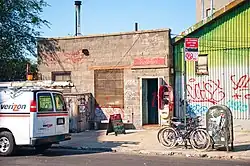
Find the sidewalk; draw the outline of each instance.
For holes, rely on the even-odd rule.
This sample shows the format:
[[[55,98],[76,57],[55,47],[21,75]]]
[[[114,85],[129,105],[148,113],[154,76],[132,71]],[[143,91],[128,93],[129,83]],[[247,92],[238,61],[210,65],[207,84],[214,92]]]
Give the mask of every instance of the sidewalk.
[[[68,141],[62,142],[58,145],[55,145],[54,148],[63,148],[78,149],[96,151],[112,151],[126,153],[131,153],[153,155],[176,155],[190,157],[200,157],[217,158],[250,159],[250,133],[244,132],[235,132],[234,146],[235,148],[234,152],[231,152],[211,150],[206,152],[198,152],[192,149],[186,149],[179,147],[172,149],[168,149],[160,144],[157,139],[157,134],[158,130],[126,130],[127,134],[123,134],[116,136],[112,133],[106,136],[106,131],[103,130],[99,131],[88,131],[80,133],[72,134],[72,139]]]

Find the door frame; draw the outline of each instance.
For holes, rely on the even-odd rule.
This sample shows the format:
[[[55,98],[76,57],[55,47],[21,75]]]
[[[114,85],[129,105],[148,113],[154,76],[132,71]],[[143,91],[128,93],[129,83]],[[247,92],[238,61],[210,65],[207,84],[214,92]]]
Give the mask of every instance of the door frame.
[[[158,84],[158,90],[157,97],[159,93],[160,79],[163,79],[164,81],[164,76],[141,76],[139,77],[138,77],[140,84],[140,110],[141,118],[140,118],[141,120],[140,125],[143,126],[143,117],[142,102],[143,104],[142,99],[142,79],[157,79],[158,81],[157,80]],[[160,124],[160,119],[159,104],[158,107],[158,124]]]

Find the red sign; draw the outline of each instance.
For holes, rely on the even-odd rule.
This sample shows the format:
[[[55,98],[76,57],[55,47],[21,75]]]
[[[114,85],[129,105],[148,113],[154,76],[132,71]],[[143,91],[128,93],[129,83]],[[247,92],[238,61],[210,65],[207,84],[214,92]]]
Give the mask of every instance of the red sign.
[[[186,52],[185,54],[186,60],[192,60],[193,58],[193,54],[189,52]]]
[[[113,120],[122,120],[121,115],[122,114],[112,114],[114,115],[110,115],[110,119]]]
[[[165,65],[165,58],[163,57],[158,57],[154,58],[134,58],[134,64],[132,65],[136,66],[140,66],[151,65]]]
[[[198,49],[198,38],[185,38],[185,48],[194,48]]]

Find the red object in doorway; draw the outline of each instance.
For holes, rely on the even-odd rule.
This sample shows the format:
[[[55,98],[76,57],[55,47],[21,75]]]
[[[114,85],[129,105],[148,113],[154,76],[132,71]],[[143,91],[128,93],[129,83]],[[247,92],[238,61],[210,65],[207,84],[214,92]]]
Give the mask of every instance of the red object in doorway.
[[[164,103],[163,101],[164,97],[164,93],[167,92],[168,94],[168,100],[169,110],[172,111],[173,111],[174,107],[174,103],[173,90],[171,86],[167,85],[162,85],[161,87],[160,85],[159,92],[159,99],[158,97],[159,105],[159,109],[161,109],[161,111],[164,107]]]

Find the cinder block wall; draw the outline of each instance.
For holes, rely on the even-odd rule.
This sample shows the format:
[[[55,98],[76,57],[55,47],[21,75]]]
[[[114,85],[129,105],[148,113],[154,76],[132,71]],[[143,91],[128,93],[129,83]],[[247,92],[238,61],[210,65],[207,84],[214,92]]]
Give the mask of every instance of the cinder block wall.
[[[164,76],[166,81],[169,82],[170,78],[169,70],[172,65],[172,59],[170,39],[170,29],[163,29],[159,30],[140,31],[125,33],[87,36],[43,39],[39,40],[38,44],[39,62],[40,60],[39,71],[42,75],[43,79],[51,79],[51,71],[71,71],[72,81],[76,87],[76,92],[83,93],[92,93],[94,96],[94,69],[101,69],[124,68],[124,111],[125,117],[130,123],[132,120],[132,112],[135,126],[140,126],[141,122],[140,101],[140,88],[139,77],[144,76]],[[166,57],[166,64],[165,68],[161,67],[162,68],[155,67],[139,69],[131,69],[135,57]],[[89,51],[89,55],[87,56],[82,53],[82,49],[86,49]]]

